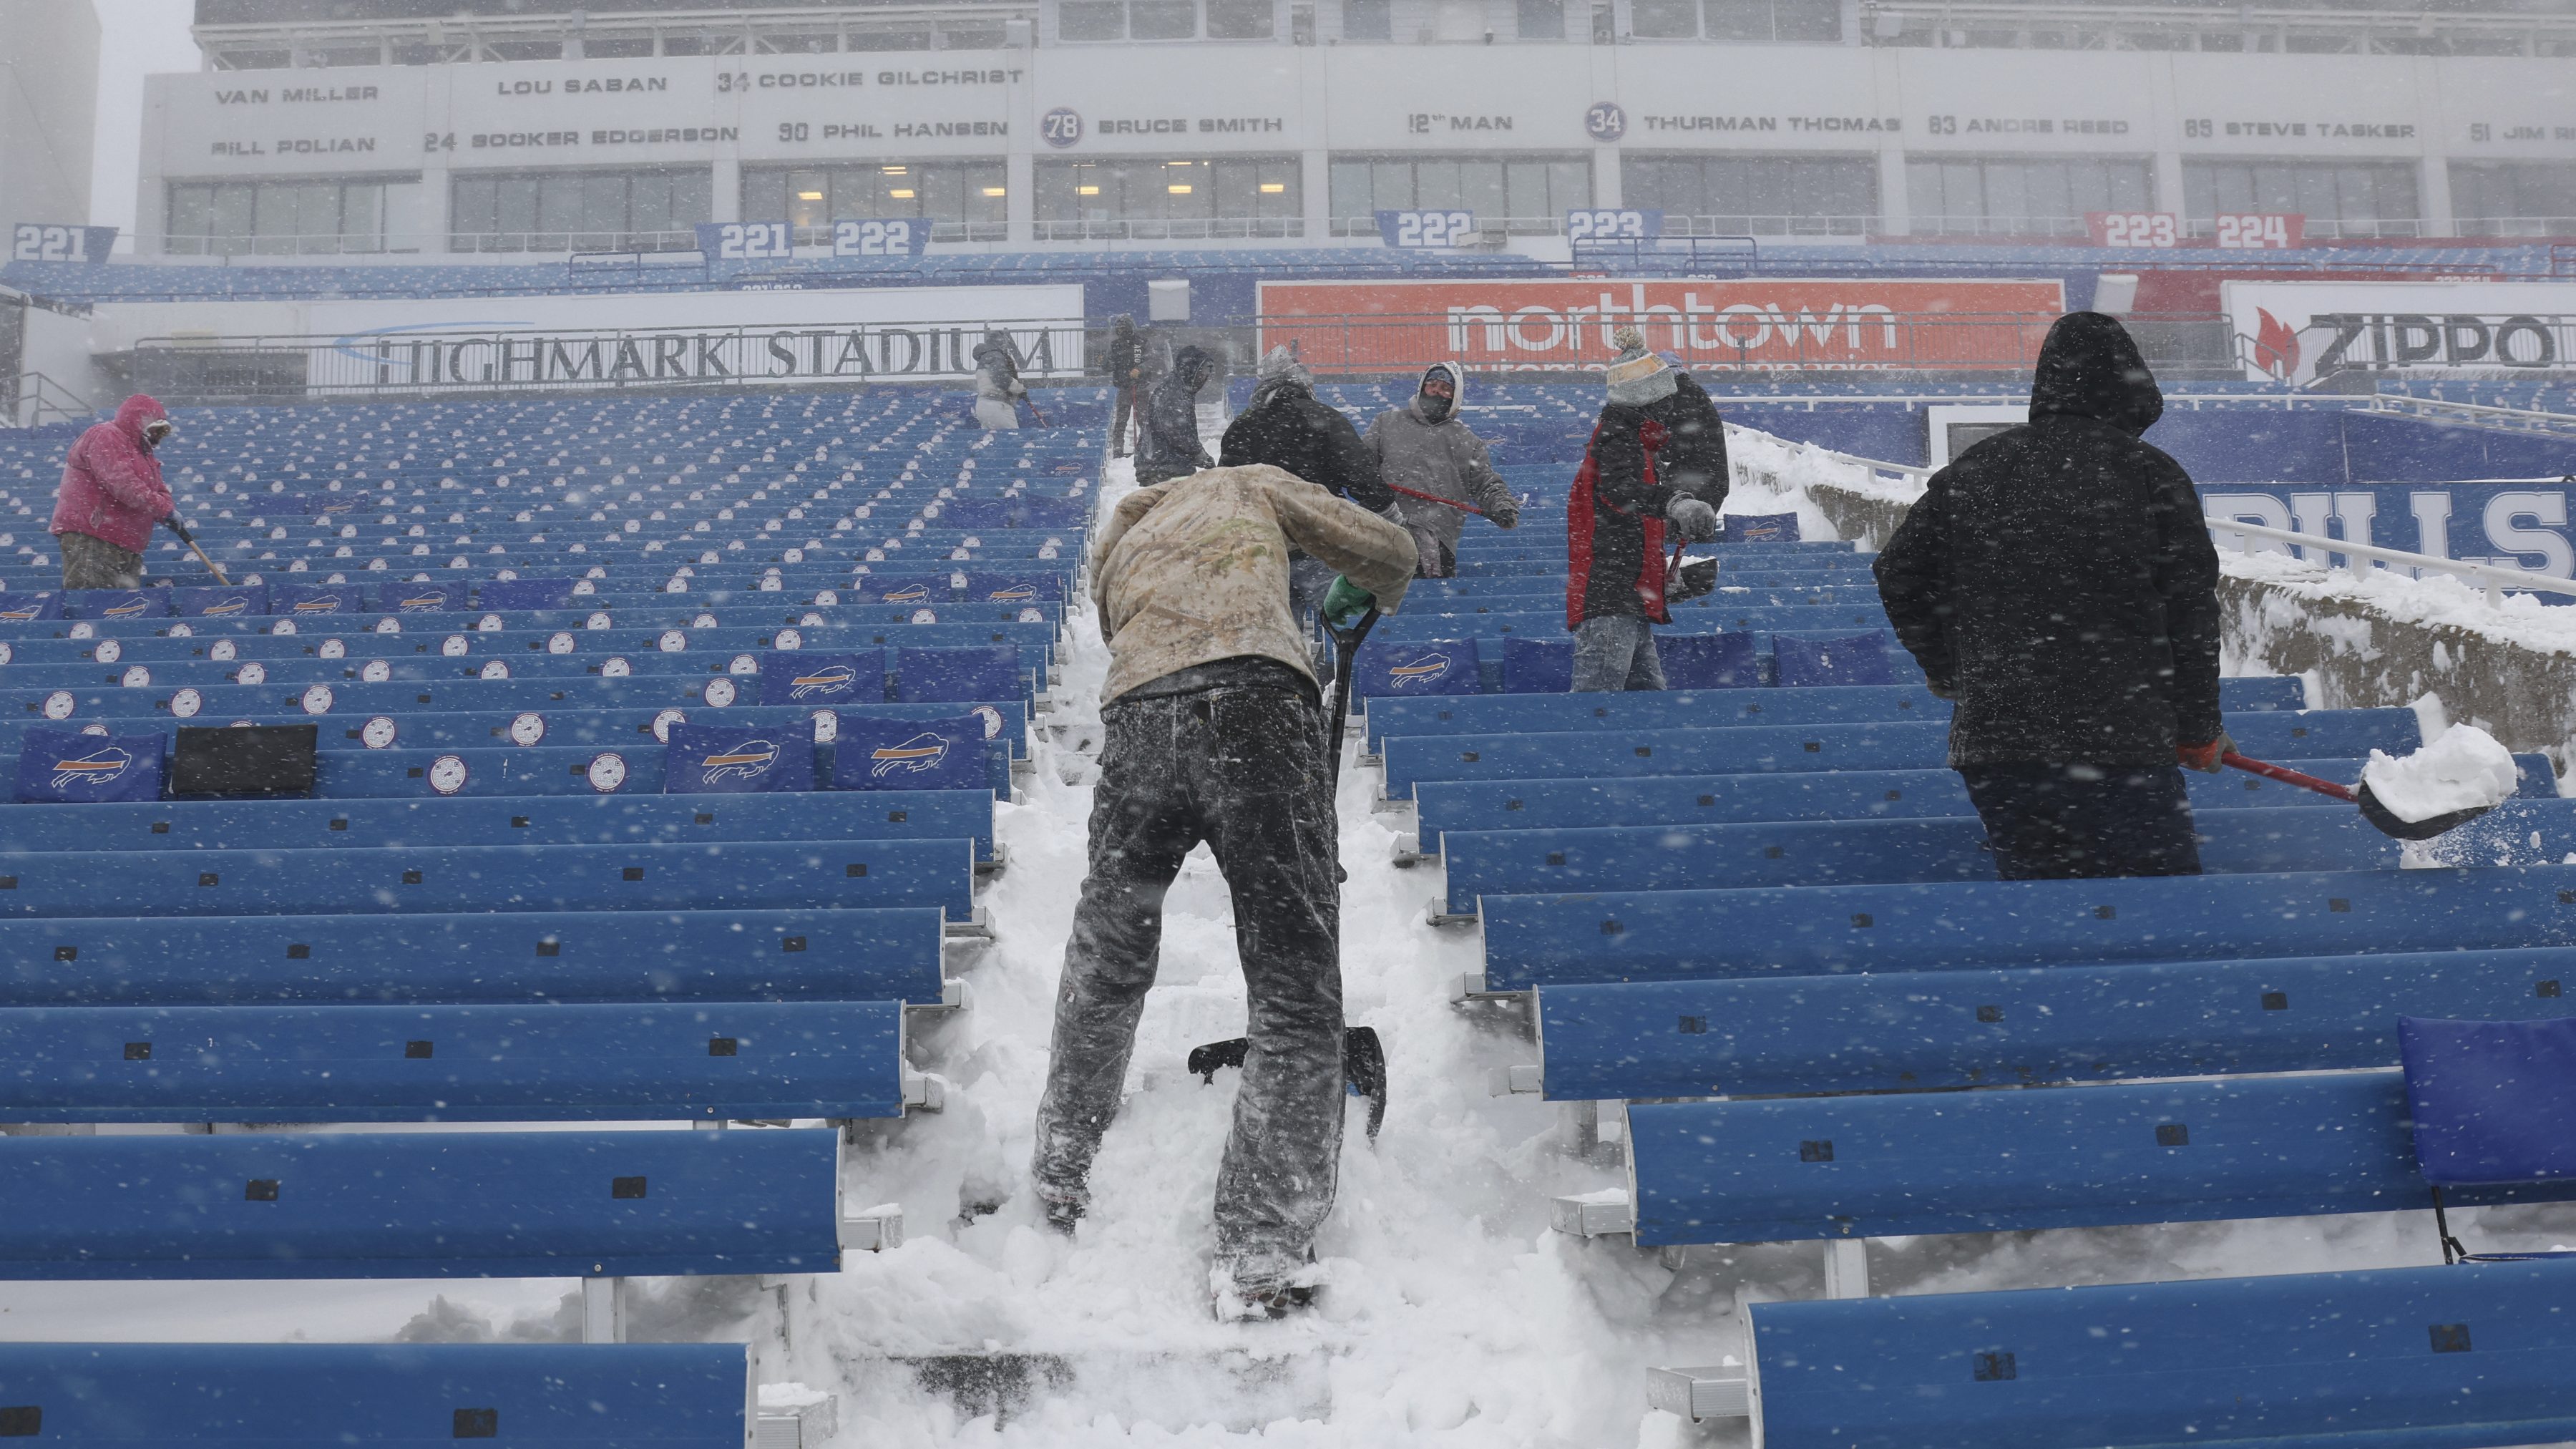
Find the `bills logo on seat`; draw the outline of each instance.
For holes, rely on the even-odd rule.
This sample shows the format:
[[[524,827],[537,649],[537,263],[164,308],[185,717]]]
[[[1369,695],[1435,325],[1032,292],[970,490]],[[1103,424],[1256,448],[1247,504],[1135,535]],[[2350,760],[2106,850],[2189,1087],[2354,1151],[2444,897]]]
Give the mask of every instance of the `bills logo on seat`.
[[[815,788],[813,746],[806,740],[715,725],[693,725],[675,721],[667,729],[664,788],[666,793],[806,791]]]
[[[701,782],[709,785],[728,780],[752,781],[766,773],[777,760],[779,753],[776,743],[765,740],[750,740],[717,749],[702,756],[698,763],[701,773]]]
[[[112,745],[98,747],[78,758],[58,759],[53,762],[53,787],[61,791],[79,781],[94,787],[112,782],[132,767],[135,758],[128,750]]]
[[[142,616],[151,611],[151,601],[144,599],[135,599],[108,607],[102,611],[102,617],[111,618],[128,618]]]
[[[62,601],[58,594],[46,592],[42,593],[0,593],[0,621],[13,622],[27,622],[62,618]]]
[[[1010,603],[1033,602],[1039,597],[1034,587],[1023,584],[994,590],[986,595],[986,601]]]
[[[879,746],[870,752],[870,776],[880,778],[898,772],[917,773],[934,770],[946,761],[950,749],[948,739],[938,733],[926,731],[896,744]]]
[[[928,601],[930,593],[926,585],[912,584],[900,588],[887,591],[880,596],[883,602],[902,603],[912,603]]]
[[[830,666],[812,673],[801,673],[790,678],[790,698],[800,701],[819,696],[848,692],[856,683],[856,672],[846,666]]]
[[[1362,650],[1353,670],[1354,691],[1361,697],[1396,694],[1417,695],[1472,694],[1480,691],[1480,677],[1473,640],[1442,639],[1368,646]]]
[[[294,613],[299,615],[336,613],[340,611],[341,601],[336,597],[320,599],[310,599],[298,601],[291,606]]]
[[[442,592],[424,592],[400,597],[396,601],[396,612],[419,612],[444,611],[448,605],[448,596]]]
[[[160,736],[103,737],[103,728],[96,733],[38,727],[25,730],[16,779],[16,799],[26,803],[59,803],[158,800],[162,794],[164,742]]]
[[[242,598],[232,598],[210,605],[201,611],[201,616],[217,617],[241,614],[247,612],[249,600]]]
[[[833,789],[992,789],[990,746],[985,743],[983,722],[970,714],[930,719],[844,712],[836,713],[834,731]]]

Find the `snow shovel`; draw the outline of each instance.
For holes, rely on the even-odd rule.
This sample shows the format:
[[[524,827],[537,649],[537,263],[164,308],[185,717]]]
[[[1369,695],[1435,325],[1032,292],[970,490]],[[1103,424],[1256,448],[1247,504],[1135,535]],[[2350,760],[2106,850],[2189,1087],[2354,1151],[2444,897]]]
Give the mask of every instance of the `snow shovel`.
[[[1335,663],[1329,749],[1332,777],[1337,784],[1344,740],[1356,652],[1381,615],[1373,603],[1356,624],[1346,633],[1325,622],[1323,626],[1334,645]]]
[[[2419,841],[2437,837],[2489,812],[2494,806],[2483,806],[2438,814],[2419,821],[2406,821],[2396,816],[2373,794],[2366,782],[2356,789],[2281,766],[2256,760],[2230,750],[2220,756],[2222,764],[2358,806],[2362,818],[2383,834],[2400,840]]]
[[[1369,1104],[1366,1134],[1373,1141],[1379,1134],[1387,1104],[1387,1069],[1380,1039],[1372,1026],[1347,1027],[1344,1039],[1344,1058],[1347,1092],[1366,1098]],[[1187,1060],[1187,1070],[1201,1075],[1205,1084],[1212,1084],[1216,1071],[1227,1067],[1242,1068],[1248,1054],[1249,1038],[1237,1038],[1203,1045],[1193,1050]]]
[[[187,545],[204,566],[212,573],[220,585],[230,587],[230,581],[223,571],[200,547],[189,529],[173,513],[163,520]]]

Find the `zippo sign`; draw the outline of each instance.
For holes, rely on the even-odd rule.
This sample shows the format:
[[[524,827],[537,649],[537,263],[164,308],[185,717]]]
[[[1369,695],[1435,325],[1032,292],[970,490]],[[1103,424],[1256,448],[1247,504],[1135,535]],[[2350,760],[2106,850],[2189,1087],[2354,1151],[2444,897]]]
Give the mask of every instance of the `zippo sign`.
[[[2295,545],[2273,540],[2253,539],[2253,551],[2298,553],[2315,562],[2345,563],[2344,557],[2330,557],[2337,539],[2444,558],[2500,564],[2561,578],[2576,578],[2576,542],[2570,542],[2570,488],[2519,483],[2450,483],[2443,486],[2370,485],[2326,491],[2239,487],[2201,493],[2205,515],[2318,536],[2320,543]],[[2215,524],[2212,538],[2223,551],[2244,549],[2248,537]]]
[[[1612,335],[1622,326],[1640,327],[1650,348],[1675,354],[1691,369],[1859,370],[1883,368],[2026,371],[2064,303],[2059,281],[1800,279],[1603,281],[1501,279],[1369,282],[1265,282],[1260,285],[1261,349],[1294,342],[1307,366],[1318,372],[1400,371],[1454,358],[1482,371],[1597,370],[1613,359]]]
[[[2511,376],[2576,370],[2576,284],[2493,282],[2230,282],[2222,284],[2222,304],[2247,378],[2304,384],[2346,370],[2416,375]]]

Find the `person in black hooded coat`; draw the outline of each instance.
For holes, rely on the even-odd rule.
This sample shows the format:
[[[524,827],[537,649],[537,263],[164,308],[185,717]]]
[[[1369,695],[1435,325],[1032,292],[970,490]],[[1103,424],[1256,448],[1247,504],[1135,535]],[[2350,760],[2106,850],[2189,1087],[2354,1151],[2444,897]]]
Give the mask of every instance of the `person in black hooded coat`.
[[[2039,355],[2027,423],[1977,443],[1934,476],[1874,565],[1888,617],[1935,693],[1955,700],[1948,761],[1963,777],[2006,879],[2198,873],[2195,838],[2178,764],[2214,771],[2228,743],[2219,717],[2217,561],[2192,481],[2180,465],[2139,436],[2161,415],[2162,395],[2134,343],[2113,317],[2078,311],[2056,322]]]

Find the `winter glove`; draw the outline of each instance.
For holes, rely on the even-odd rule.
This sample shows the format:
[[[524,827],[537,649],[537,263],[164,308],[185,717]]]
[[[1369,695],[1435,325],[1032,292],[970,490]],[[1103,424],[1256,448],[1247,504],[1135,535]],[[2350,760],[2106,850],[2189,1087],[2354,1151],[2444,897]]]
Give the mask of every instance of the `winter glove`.
[[[1487,510],[1487,517],[1497,528],[1508,531],[1516,528],[1519,514],[1519,501],[1507,494]]]
[[[1955,703],[1958,697],[1955,685],[1949,682],[1926,679],[1927,692],[1937,698]]]
[[[2237,749],[2236,744],[2223,728],[2215,741],[2198,744],[2178,744],[2175,751],[2178,765],[2197,771],[2215,774],[2222,770],[2222,758]]]
[[[1719,531],[1719,519],[1715,509],[1703,501],[1689,496],[1674,499],[1667,511],[1668,518],[1678,526],[1684,539],[1690,542],[1704,542],[1715,538]]]
[[[1345,576],[1337,576],[1324,598],[1320,611],[1325,624],[1338,631],[1348,629],[1375,604],[1374,596],[1352,583]]]

